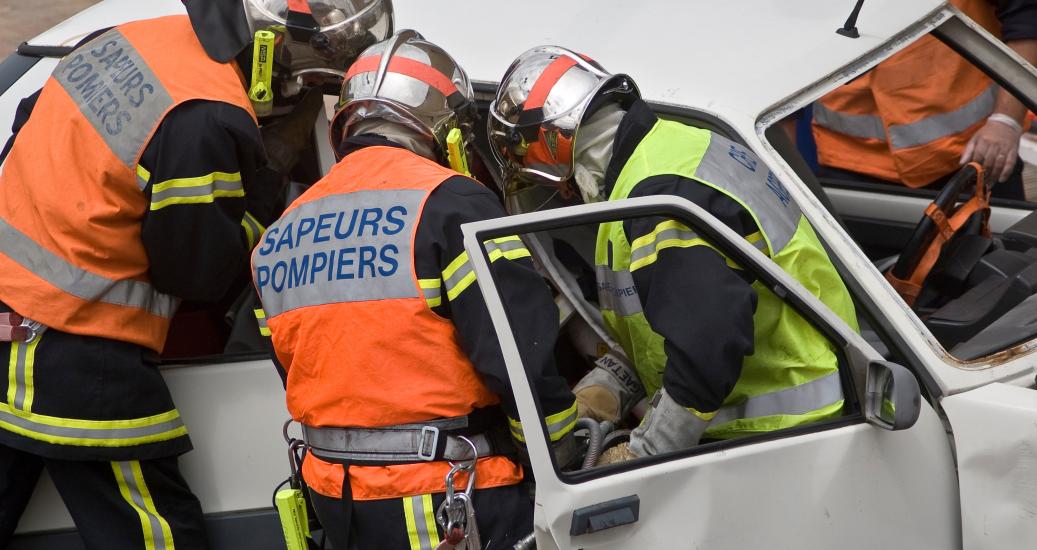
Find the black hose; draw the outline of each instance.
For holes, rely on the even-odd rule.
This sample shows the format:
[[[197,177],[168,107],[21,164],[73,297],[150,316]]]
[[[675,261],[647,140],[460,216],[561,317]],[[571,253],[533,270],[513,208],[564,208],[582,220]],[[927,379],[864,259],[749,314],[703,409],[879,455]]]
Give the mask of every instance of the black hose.
[[[587,469],[595,466],[602,451],[603,436],[598,422],[592,419],[586,418],[581,418],[577,420],[576,429],[587,429],[589,438],[588,443],[588,448],[582,465],[582,469]]]
[[[521,539],[513,546],[513,550],[535,550],[536,546],[535,533],[531,533]]]

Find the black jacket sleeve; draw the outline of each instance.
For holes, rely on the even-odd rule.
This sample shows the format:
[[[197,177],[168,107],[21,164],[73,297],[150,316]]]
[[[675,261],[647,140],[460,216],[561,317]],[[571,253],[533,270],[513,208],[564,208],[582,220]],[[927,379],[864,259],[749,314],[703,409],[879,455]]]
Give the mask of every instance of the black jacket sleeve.
[[[248,113],[237,107],[217,102],[195,101],[180,105],[166,117],[149,143],[140,161],[137,173],[151,202],[142,225],[142,238],[149,261],[149,277],[157,290],[188,300],[211,301],[220,299],[244,270],[251,245],[258,236],[252,217],[246,215],[246,194],[256,180],[257,166],[262,163],[262,146],[257,126]]]
[[[1017,40],[1037,39],[1037,0],[995,0],[996,15],[1002,26],[1002,40],[1006,42]]]
[[[485,303],[476,281],[451,285],[467,267],[460,224],[507,215],[491,190],[469,179],[457,175],[440,185],[427,200],[416,235],[416,269],[419,279],[439,279],[443,281],[440,304],[432,308],[435,313],[452,321],[457,330],[461,345],[489,389],[500,396],[503,410],[513,420],[518,416],[499,343]],[[497,257],[491,264],[523,360],[546,418],[574,409],[574,398],[565,380],[557,374],[553,353],[558,331],[558,312],[549,289],[534,267],[523,245],[516,243],[521,250]]]
[[[646,318],[653,330],[663,337],[666,361],[662,385],[678,403],[705,413],[716,411],[733,388],[740,374],[743,358],[753,353],[754,331],[753,318],[757,297],[751,286],[753,276],[730,265],[725,257],[707,243],[685,232],[675,241],[672,235],[657,239],[653,235],[667,219],[659,217],[646,217],[625,221],[624,228],[629,243],[654,247],[655,257],[630,267]],[[698,182],[674,175],[650,177],[637,185],[629,196],[677,195],[701,206],[741,235],[748,236],[758,231],[754,221],[746,210],[724,194]]]

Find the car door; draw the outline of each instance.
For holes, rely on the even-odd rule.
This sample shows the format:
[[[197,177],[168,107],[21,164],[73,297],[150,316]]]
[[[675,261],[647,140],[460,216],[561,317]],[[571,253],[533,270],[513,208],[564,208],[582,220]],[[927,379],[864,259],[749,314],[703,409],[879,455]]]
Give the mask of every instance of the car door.
[[[609,548],[708,548],[712,550],[759,548],[831,549],[912,548],[961,548],[958,489],[952,452],[942,424],[931,406],[922,399],[916,423],[896,432],[878,426],[873,405],[862,406],[858,395],[874,397],[873,387],[858,393],[853,388],[864,380],[861,373],[882,358],[841,320],[757,250],[698,207],[677,197],[652,197],[559,209],[463,225],[466,245],[504,352],[523,425],[527,427],[528,450],[535,479],[535,536],[538,549]],[[831,339],[841,352],[847,415],[807,426],[734,440],[708,443],[685,451],[574,472],[561,472],[553,458],[498,287],[479,243],[502,235],[523,234],[648,215],[664,215],[684,222],[730,258],[749,269]]]

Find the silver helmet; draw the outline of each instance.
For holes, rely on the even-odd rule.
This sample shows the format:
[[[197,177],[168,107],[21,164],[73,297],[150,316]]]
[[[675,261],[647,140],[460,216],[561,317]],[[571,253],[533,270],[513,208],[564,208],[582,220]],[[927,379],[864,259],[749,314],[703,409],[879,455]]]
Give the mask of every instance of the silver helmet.
[[[489,111],[488,132],[492,151],[506,182],[513,184],[516,179],[532,183],[561,183],[572,177],[574,170],[574,141],[583,118],[605,101],[629,102],[639,97],[639,91],[631,78],[624,74],[612,74],[588,57],[558,46],[538,46],[518,56],[505,73]]]
[[[261,30],[273,31],[276,35],[274,64],[294,78],[313,73],[342,74],[363,49],[393,34],[393,10],[391,0],[243,0],[250,31],[254,34]]]
[[[367,119],[385,119],[403,125],[431,139],[440,154],[444,152],[447,134],[454,128],[460,128],[465,138],[469,138],[476,113],[472,86],[465,72],[448,53],[413,30],[401,30],[389,39],[374,45],[364,51],[348,71],[345,77],[337,110],[331,124],[331,141],[336,150],[340,141],[349,134],[349,129],[359,121]]]

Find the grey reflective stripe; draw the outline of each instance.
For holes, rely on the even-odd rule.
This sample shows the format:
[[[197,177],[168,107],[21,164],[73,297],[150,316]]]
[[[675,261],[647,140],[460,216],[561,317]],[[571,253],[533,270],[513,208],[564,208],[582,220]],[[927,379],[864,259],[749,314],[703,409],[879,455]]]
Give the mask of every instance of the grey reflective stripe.
[[[578,410],[574,407],[566,415],[547,424],[548,436],[553,441],[557,440],[559,435],[567,432],[577,420]]]
[[[145,61],[118,29],[112,29],[81,47],[60,62],[53,73],[53,77],[71,97],[83,116],[95,129],[115,155],[131,170],[135,169],[137,160],[150,136],[165,114],[174,104],[170,95]]]
[[[712,132],[709,145],[694,173],[695,177],[717,188],[725,191],[746,205],[757,221],[769,244],[772,257],[782,250],[796,233],[801,215],[801,211],[785,187],[776,176],[760,163],[754,154],[745,148],[722,136]]]
[[[272,318],[287,311],[309,306],[337,303],[418,297],[422,295],[413,276],[412,240],[422,202],[427,194],[425,190],[367,190],[350,193],[330,195],[301,205],[289,211],[267,229],[260,244],[253,253],[253,275],[267,315]]]
[[[496,242],[491,240],[484,243],[484,247],[487,253],[492,256],[493,252],[498,250],[502,253],[509,252],[515,250],[525,249],[524,243],[520,240],[508,240],[501,242]]]
[[[678,228],[670,228],[665,230],[658,232],[653,240],[637,247],[631,250],[630,263],[633,264],[641,259],[655,254],[659,243],[675,239],[680,240],[692,240],[699,237],[695,232],[688,229]]]
[[[269,335],[269,328],[266,317],[257,317],[257,320],[260,332],[263,335]]]
[[[163,318],[172,318],[178,303],[177,298],[158,292],[148,283],[131,280],[113,280],[81,269],[67,262],[36,243],[0,217],[0,252],[37,276],[64,292],[90,302],[98,302],[137,308]]]
[[[81,428],[61,426],[55,426],[34,421],[31,416],[24,416],[16,414],[7,407],[0,407],[0,423],[5,423],[21,430],[31,432],[27,437],[47,441],[49,437],[94,440],[94,445],[107,447],[116,446],[137,445],[137,442],[127,443],[125,440],[147,437],[157,437],[168,433],[171,439],[185,434],[181,433],[171,433],[184,427],[182,419],[178,416],[170,420],[147,426],[120,428]]]
[[[8,367],[14,371],[13,381],[9,379],[9,383],[14,382],[14,395],[11,401],[11,405],[16,408],[25,411],[30,410],[26,403],[27,399],[28,387],[33,383],[27,372],[27,363],[31,358],[30,354],[34,354],[36,345],[43,334],[37,336],[33,342],[11,342],[12,350],[14,352],[13,363]],[[9,389],[9,396],[12,390]]]
[[[465,252],[464,261],[462,265],[455,269],[453,273],[448,277],[443,279],[443,283],[447,294],[449,296],[452,290],[456,287],[468,276],[474,272],[474,269],[466,253]]]
[[[629,316],[642,312],[642,308],[636,288],[634,284],[632,274],[627,270],[613,271],[609,266],[597,265],[596,272],[598,286],[599,308],[604,311],[612,311],[621,316]]]
[[[187,198],[211,196],[216,191],[230,191],[232,192],[243,191],[242,182],[239,175],[237,179],[228,181],[218,180],[204,183],[200,185],[170,187],[152,194],[151,203],[158,204],[172,198]]]
[[[739,404],[722,407],[710,423],[711,430],[724,424],[735,420],[780,415],[797,415],[809,413],[843,400],[843,396],[841,380],[838,372],[834,372],[806,383],[774,392],[754,396]]]
[[[422,495],[405,497],[405,505],[408,505],[407,500],[411,509],[412,515],[419,545],[418,549],[412,547],[412,550],[434,550],[432,538],[433,534],[429,533],[428,527],[426,519],[426,514],[432,514],[433,510],[426,510],[424,504],[424,499]],[[438,538],[438,533],[436,533],[436,538]]]
[[[849,136],[864,139],[874,139],[886,142],[886,136],[883,122],[880,116],[871,114],[857,114],[843,113],[829,109],[820,102],[814,102],[813,107],[813,119],[816,124],[827,129]]]
[[[146,188],[150,180],[150,172],[148,171],[142,166],[138,164],[136,171],[136,176],[139,190],[144,191]]]
[[[997,85],[992,85],[975,98],[956,110],[944,113],[933,115],[909,124],[899,125],[890,125],[889,133],[893,150],[918,146],[926,144],[948,136],[957,134],[985,119],[993,112],[998,90]]]
[[[144,529],[145,543],[145,548],[149,549],[166,550],[165,537],[165,530],[169,524],[164,525],[161,517],[157,514],[157,510],[153,511],[155,504],[146,502],[143,492],[149,492],[146,487],[140,487],[135,476],[132,462],[113,462],[112,464],[118,469],[124,482],[124,487],[128,493],[129,501],[133,506],[137,515],[141,517],[142,522],[146,521],[150,529],[150,538]]]
[[[436,287],[434,288],[423,288],[422,290],[424,298],[429,302],[434,301],[437,299],[441,299],[441,287]]]

